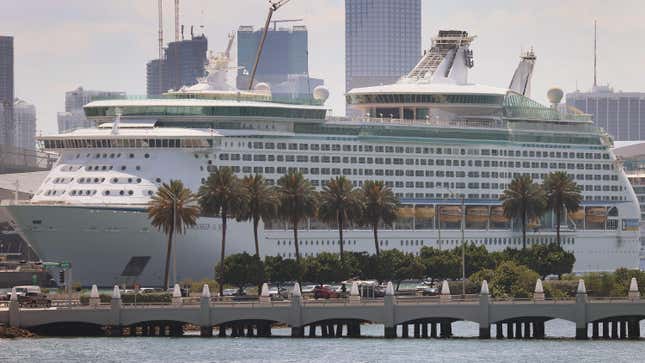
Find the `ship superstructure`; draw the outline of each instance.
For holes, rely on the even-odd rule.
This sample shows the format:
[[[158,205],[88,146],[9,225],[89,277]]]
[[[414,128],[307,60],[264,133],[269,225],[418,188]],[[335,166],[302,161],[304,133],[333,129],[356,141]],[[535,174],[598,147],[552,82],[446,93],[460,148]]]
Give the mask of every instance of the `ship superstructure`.
[[[61,153],[60,159],[32,200],[7,206],[19,230],[44,259],[72,260],[82,282],[109,285],[121,280],[132,265],[143,264],[139,282],[160,285],[165,243],[163,235],[150,226],[145,209],[150,197],[162,183],[177,178],[194,191],[217,167],[230,166],[239,176],[260,173],[272,184],[291,169],[301,171],[317,189],[334,176],[345,175],[359,188],[365,180],[383,180],[404,203],[397,221],[379,232],[381,248],[416,253],[424,246],[452,249],[462,243],[460,228],[463,220],[465,241],[494,250],[522,247],[520,226],[504,216],[498,197],[515,176],[527,173],[540,183],[550,171],[566,170],[583,187],[583,209],[565,216],[562,245],[576,254],[575,271],[599,271],[638,266],[640,208],[633,191],[610,148],[613,141],[585,115],[560,113],[556,107],[543,106],[515,90],[468,83],[467,71],[473,64],[468,42],[450,47],[432,74],[387,85],[355,89],[346,93],[347,101],[364,115],[354,119],[326,117],[326,89],[317,89],[309,104],[294,104],[274,99],[265,84],[251,91],[215,90],[208,87],[190,87],[168,93],[161,99],[95,101],[84,107],[88,118],[96,123],[96,128],[40,138],[44,148]],[[219,252],[219,220],[204,217],[177,242],[178,279],[210,277]],[[338,251],[337,230],[311,218],[299,230],[301,253],[306,256]],[[261,225],[261,254],[293,257],[293,233],[280,221]],[[345,232],[345,250],[375,252],[371,230],[354,224]],[[554,217],[549,213],[530,223],[529,244],[555,242]],[[227,253],[253,250],[250,224],[233,222]]]

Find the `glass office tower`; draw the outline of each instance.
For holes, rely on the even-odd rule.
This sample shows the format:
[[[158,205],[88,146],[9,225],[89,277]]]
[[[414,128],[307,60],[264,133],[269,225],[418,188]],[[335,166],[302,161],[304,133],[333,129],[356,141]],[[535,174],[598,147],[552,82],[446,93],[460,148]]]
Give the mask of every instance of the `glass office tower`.
[[[421,0],[345,0],[345,47],[346,91],[354,88],[394,83],[413,68],[419,60],[421,55]]]

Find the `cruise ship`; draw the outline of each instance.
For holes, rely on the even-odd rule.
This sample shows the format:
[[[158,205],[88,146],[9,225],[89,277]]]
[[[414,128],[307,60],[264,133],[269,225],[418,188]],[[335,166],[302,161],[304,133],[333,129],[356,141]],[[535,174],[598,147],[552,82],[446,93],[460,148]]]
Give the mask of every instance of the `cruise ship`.
[[[150,225],[146,209],[148,201],[162,183],[178,178],[194,192],[217,167],[231,167],[239,176],[260,173],[272,184],[290,170],[300,171],[317,189],[334,176],[345,175],[359,188],[365,180],[381,180],[391,187],[403,204],[397,221],[379,232],[381,248],[417,253],[425,246],[452,250],[462,243],[461,225],[464,220],[463,240],[494,250],[522,247],[520,226],[504,217],[499,197],[514,176],[526,174],[541,183],[549,172],[564,170],[572,175],[583,190],[583,207],[563,219],[562,246],[576,254],[574,272],[607,271],[622,267],[639,267],[639,202],[612,150],[612,140],[602,129],[595,127],[588,115],[557,110],[561,91],[550,91],[551,105],[543,105],[530,98],[530,84],[535,58],[531,51],[523,55],[508,87],[491,87],[468,82],[468,71],[474,64],[470,45],[474,37],[463,31],[440,32],[417,66],[397,83],[349,90],[345,100],[362,115],[356,118],[336,118],[327,115],[327,90],[319,86],[310,100],[280,100],[272,97],[269,85],[259,84],[251,91],[235,90],[224,84],[227,61],[221,54],[211,57],[208,76],[195,85],[172,91],[157,99],[96,100],[85,106],[85,114],[97,127],[39,138],[44,150],[58,152],[60,158],[31,200],[4,202],[15,227],[45,261],[71,261],[75,281],[105,286],[135,280],[145,286],[162,284],[166,239],[162,233]],[[176,240],[176,280],[211,278],[219,256],[221,223],[217,218],[200,217],[197,224]],[[306,256],[338,251],[337,230],[311,218],[299,228],[300,252]],[[274,221],[260,225],[260,254],[294,257],[293,235],[284,223]],[[252,229],[246,221],[229,223],[227,254],[254,251]],[[528,245],[555,242],[554,216],[549,213],[529,223]],[[345,233],[346,251],[375,253],[371,230],[352,225]]]

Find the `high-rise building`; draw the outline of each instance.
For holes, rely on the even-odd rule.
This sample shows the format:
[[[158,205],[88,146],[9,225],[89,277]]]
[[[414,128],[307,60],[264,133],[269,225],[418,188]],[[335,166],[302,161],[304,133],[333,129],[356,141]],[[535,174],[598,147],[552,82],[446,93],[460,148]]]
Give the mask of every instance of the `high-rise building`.
[[[189,86],[197,83],[198,78],[205,76],[205,67],[207,60],[207,51],[208,47],[207,38],[203,35],[198,35],[185,40],[170,42],[164,50],[165,55],[163,60],[156,59],[148,62],[146,66],[147,88],[147,96],[157,96],[171,89],[178,89],[184,86]],[[159,67],[162,68],[160,73]]]
[[[14,60],[13,37],[9,36],[0,36],[0,144],[14,144],[13,138],[15,134],[15,130],[13,116],[14,90]]]
[[[355,88],[394,83],[413,68],[421,57],[421,0],[345,0],[345,52],[346,91]]]
[[[608,86],[594,86],[590,92],[583,92],[577,91],[566,94],[566,104],[577,108],[585,113],[591,114],[595,124],[603,128],[616,140],[624,141],[635,140],[645,140],[645,92],[616,92]]]
[[[25,149],[36,149],[36,144],[35,138],[36,134],[36,107],[32,104],[24,100],[16,98],[13,106],[14,119],[16,127],[14,141],[15,146]]]
[[[126,92],[116,91],[86,90],[82,87],[78,87],[77,89],[65,93],[65,112],[58,113],[57,117],[59,133],[67,132],[77,128],[92,127],[91,123],[87,120],[83,111],[83,106],[92,101],[103,99],[121,99],[126,97]]]
[[[269,28],[254,80],[255,84],[262,82],[269,84],[274,97],[307,98],[315,87],[324,83],[322,79],[309,77],[308,60],[308,35],[307,28],[303,25],[295,25],[290,28],[278,27],[276,22]],[[238,72],[236,80],[237,89],[248,89],[250,76],[255,60],[257,51],[264,29],[255,29],[251,26],[240,26],[237,33],[237,46]]]

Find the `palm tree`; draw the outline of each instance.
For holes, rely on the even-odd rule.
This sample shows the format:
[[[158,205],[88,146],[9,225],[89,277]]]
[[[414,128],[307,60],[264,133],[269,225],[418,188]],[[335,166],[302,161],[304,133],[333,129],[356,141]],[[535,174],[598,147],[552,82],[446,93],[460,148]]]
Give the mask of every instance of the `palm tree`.
[[[364,182],[361,190],[362,206],[362,219],[373,228],[374,241],[377,257],[380,253],[378,235],[378,227],[380,223],[391,224],[396,218],[398,210],[400,206],[399,200],[395,196],[390,187],[386,186],[382,181],[373,181],[369,180]]]
[[[246,203],[240,216],[240,220],[252,220],[253,224],[254,239],[255,245],[255,255],[260,258],[258,235],[258,226],[260,220],[267,222],[274,218],[277,213],[278,200],[275,191],[268,184],[261,174],[245,176],[242,183],[246,197]]]
[[[228,167],[221,167],[209,176],[199,189],[199,203],[204,214],[212,216],[219,215],[222,221],[221,248],[220,259],[219,288],[221,297],[223,294],[223,270],[225,254],[227,223],[228,217],[238,217],[241,213],[242,208],[245,203],[246,195],[240,181],[235,175],[232,169]]]
[[[544,213],[546,205],[546,200],[545,193],[542,187],[534,182],[530,176],[526,175],[521,175],[513,179],[508,187],[500,197],[506,217],[521,221],[522,226],[523,248],[526,248],[526,226],[529,219],[539,217]]]
[[[543,187],[546,193],[546,203],[548,208],[554,211],[556,218],[556,240],[558,245],[560,245],[560,236],[561,218],[565,211],[574,212],[579,209],[582,198],[581,189],[570,174],[564,171],[559,171],[548,174],[545,179]]]
[[[315,216],[317,205],[317,194],[310,182],[305,179],[301,172],[291,171],[278,180],[278,192],[279,204],[278,213],[285,221],[289,222],[293,230],[294,238],[295,253],[297,262],[300,263],[300,258],[297,229],[300,222],[306,218]]]
[[[187,226],[194,226],[198,217],[200,212],[199,208],[195,203],[195,195],[187,188],[185,188],[182,182],[178,180],[171,180],[169,184],[163,183],[152,197],[148,204],[148,218],[151,219],[151,224],[168,236],[167,243],[166,259],[164,275],[164,285],[167,290],[169,286],[169,279],[170,259],[173,248],[173,237],[175,233],[184,234]]]
[[[328,181],[320,193],[320,204],[318,212],[320,219],[329,224],[337,223],[339,234],[340,259],[343,260],[344,249],[343,234],[343,230],[346,225],[358,219],[361,212],[361,199],[358,191],[354,189],[351,181],[344,176],[339,176]]]

